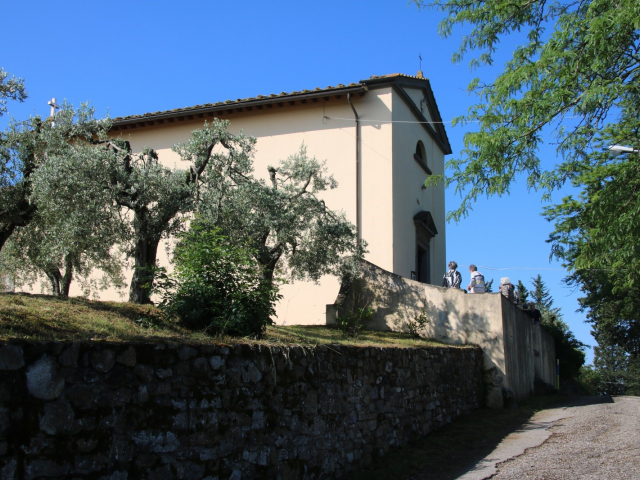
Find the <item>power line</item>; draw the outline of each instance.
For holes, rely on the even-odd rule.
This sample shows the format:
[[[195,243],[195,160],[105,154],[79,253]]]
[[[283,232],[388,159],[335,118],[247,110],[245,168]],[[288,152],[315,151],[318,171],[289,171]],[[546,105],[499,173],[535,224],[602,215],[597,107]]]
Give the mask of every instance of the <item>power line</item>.
[[[384,120],[364,119],[360,118],[358,122],[381,123],[397,123],[420,124],[449,124],[454,121],[421,121],[399,120]],[[346,121],[354,122],[354,118],[347,118],[326,116],[322,117],[326,120],[326,119]],[[477,120],[475,121],[470,121],[467,123],[478,123],[481,121]]]
[[[358,122],[381,123],[393,123],[416,124],[449,124],[453,123],[453,120],[445,121],[422,121],[400,120],[385,120],[367,119],[359,118]],[[328,120],[336,120],[354,122],[354,118],[350,118],[334,117],[323,115],[323,121]],[[460,122],[469,123],[480,123],[482,120],[460,120]],[[564,119],[568,119],[581,118],[579,117],[572,116],[570,117],[564,117]]]
[[[496,267],[484,266],[478,265],[477,268],[481,268],[487,270],[501,271],[510,270],[524,270],[547,271],[559,271],[568,272],[569,270],[565,268],[538,267]],[[617,268],[580,268],[576,271],[616,271],[623,270]],[[461,267],[469,267],[469,265],[458,265]]]

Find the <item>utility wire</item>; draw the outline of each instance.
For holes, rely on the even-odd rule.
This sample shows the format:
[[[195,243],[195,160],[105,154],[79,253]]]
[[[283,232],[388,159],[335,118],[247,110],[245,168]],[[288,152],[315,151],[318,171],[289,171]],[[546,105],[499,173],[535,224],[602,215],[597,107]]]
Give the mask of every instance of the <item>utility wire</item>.
[[[484,266],[478,265],[477,268],[481,268],[487,270],[501,271],[510,270],[530,270],[553,271],[562,271],[566,272],[569,270],[564,268],[540,267],[494,267]],[[618,271],[623,269],[613,268],[579,268],[575,271]],[[458,265],[461,267],[469,267],[469,265]]]
[[[383,120],[367,119],[359,118],[358,122],[381,123],[394,123],[417,124],[449,124],[453,123],[453,120],[445,121],[422,121],[400,120]],[[355,121],[354,118],[330,117],[332,116],[323,115],[323,122],[327,120],[337,120],[353,122]],[[462,121],[460,122],[469,123],[480,123],[482,120],[468,120]],[[565,119],[579,118],[580,117],[575,117],[565,117]]]
[[[357,121],[361,122],[380,123],[397,123],[420,124],[449,124],[454,121],[421,121],[399,120],[385,120],[363,119],[361,118]],[[326,116],[322,117],[326,120],[338,120],[354,122],[354,118],[347,118]],[[468,122],[469,123],[478,123],[481,121],[477,120]]]

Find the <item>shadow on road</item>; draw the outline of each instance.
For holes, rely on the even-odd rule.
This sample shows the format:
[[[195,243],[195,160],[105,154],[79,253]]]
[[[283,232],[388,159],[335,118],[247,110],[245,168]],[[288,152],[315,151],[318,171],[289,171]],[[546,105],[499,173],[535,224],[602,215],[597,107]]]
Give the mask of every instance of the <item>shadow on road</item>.
[[[538,411],[554,408],[571,408],[602,403],[612,403],[613,399],[609,396],[577,397],[546,395],[531,398],[516,409],[495,409],[481,408],[422,438],[418,438],[409,445],[391,452],[384,457],[376,459],[373,464],[359,471],[352,477],[361,480],[403,479],[410,480],[437,479],[447,480],[456,478],[470,469],[479,461],[491,453],[500,442],[511,433],[524,428],[529,419]]]

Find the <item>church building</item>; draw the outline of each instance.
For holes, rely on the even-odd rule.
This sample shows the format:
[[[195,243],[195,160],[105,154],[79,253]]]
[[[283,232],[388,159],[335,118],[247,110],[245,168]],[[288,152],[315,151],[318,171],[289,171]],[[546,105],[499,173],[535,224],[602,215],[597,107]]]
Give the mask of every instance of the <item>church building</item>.
[[[178,155],[170,150],[174,144],[187,141],[192,131],[202,126],[205,120],[222,119],[230,121],[229,130],[234,133],[241,131],[256,138],[255,173],[268,179],[267,167],[297,152],[304,142],[309,156],[326,162],[327,170],[338,182],[338,188],[323,193],[328,208],[344,211],[368,246],[366,260],[389,272],[426,283],[439,284],[446,268],[445,197],[442,182],[435,186],[424,187],[427,176],[444,174],[444,156],[452,152],[429,81],[419,72],[417,76],[397,74],[370,77],[357,83],[246,98],[171,110],[117,118],[113,122],[112,134],[129,140],[135,152],[149,146],[157,151],[164,165],[181,167]],[[296,282],[282,286],[283,298],[277,306],[276,324],[325,324],[325,305],[334,303],[339,290],[339,278],[323,277],[319,283]],[[167,258],[159,255],[160,265],[167,265]],[[102,299],[116,299],[114,294],[101,295]]]

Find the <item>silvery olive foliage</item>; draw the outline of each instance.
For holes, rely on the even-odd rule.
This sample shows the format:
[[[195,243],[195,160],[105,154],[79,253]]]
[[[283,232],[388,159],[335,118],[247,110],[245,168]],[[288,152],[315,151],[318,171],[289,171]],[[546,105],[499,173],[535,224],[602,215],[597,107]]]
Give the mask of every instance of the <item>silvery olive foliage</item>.
[[[211,188],[224,184],[224,178],[232,172],[246,170],[251,163],[251,154],[256,141],[242,134],[233,135],[226,130],[229,122],[216,119],[211,123],[205,123],[204,127],[193,132],[191,137],[186,143],[173,146],[173,150],[180,155],[181,160],[189,164],[187,169],[171,169],[162,164],[155,149],[147,148],[140,153],[134,153],[128,141],[120,139],[110,139],[104,144],[117,158],[110,173],[111,190],[115,203],[130,217],[127,253],[134,260],[134,270],[129,292],[129,302],[148,304],[153,286],[158,247],[161,239],[174,235],[183,230],[187,214],[193,212],[204,184]]]
[[[94,119],[94,110],[85,105],[77,110],[65,103],[54,119],[42,120],[36,117],[27,122],[13,122],[6,137],[11,147],[15,176],[2,193],[13,190],[21,193],[13,204],[8,201],[5,219],[12,213],[21,219],[15,223],[1,256],[4,269],[12,274],[14,284],[31,283],[44,275],[49,281],[52,293],[68,297],[71,281],[75,278],[83,281],[86,290],[90,290],[90,273],[97,268],[105,274],[103,286],[107,283],[122,284],[121,268],[123,263],[115,244],[123,238],[123,222],[112,200],[108,180],[109,165],[114,163],[113,153],[94,146],[95,138],[105,138],[110,126],[110,121]],[[27,207],[22,210],[14,208],[22,203]]]
[[[324,191],[338,187],[334,177],[327,174],[325,163],[307,155],[306,148],[303,144],[300,150],[275,166],[270,166],[264,173],[269,175],[269,181],[256,177],[250,168],[230,170],[225,177],[210,176],[215,181],[203,188],[199,213],[202,221],[219,228],[222,233],[233,242],[248,242],[265,279],[271,283],[278,275],[294,279],[318,281],[322,275],[335,275],[343,278],[356,272],[358,260],[363,257],[366,245],[358,242],[355,226],[348,221],[343,212],[336,212],[327,207],[321,196]]]
[[[7,101],[10,100],[23,102],[27,98],[27,94],[23,80],[14,76],[12,76],[0,66],[0,117],[7,112]]]

